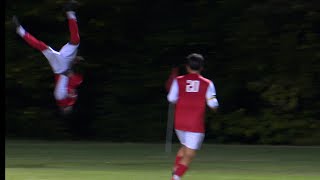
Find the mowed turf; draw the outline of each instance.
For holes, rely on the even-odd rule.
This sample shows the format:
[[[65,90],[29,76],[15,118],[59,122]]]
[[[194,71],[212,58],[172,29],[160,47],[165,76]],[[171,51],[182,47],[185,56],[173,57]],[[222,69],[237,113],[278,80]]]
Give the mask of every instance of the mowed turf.
[[[173,145],[173,150],[171,154],[165,153],[163,144],[114,143],[96,142],[72,142],[28,141],[6,140],[5,145],[5,179],[8,180],[170,180],[172,164],[174,160],[174,154],[179,145]],[[189,170],[183,178],[183,180],[320,180],[320,146],[264,146],[242,145],[224,145],[204,144],[195,159]]]

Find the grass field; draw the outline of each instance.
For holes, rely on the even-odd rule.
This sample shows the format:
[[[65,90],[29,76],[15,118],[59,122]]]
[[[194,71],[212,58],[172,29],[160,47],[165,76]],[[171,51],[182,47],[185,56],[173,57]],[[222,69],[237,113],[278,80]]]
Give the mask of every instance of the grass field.
[[[5,145],[5,180],[170,180],[171,170],[172,164],[174,160],[174,153],[178,148],[177,144],[173,146],[173,153],[169,154],[165,153],[163,144],[146,144],[116,143],[92,142],[63,142],[29,141],[6,140]],[[183,180],[320,180],[320,146],[305,146],[301,147],[293,146],[257,146],[235,145],[214,145],[204,144]]]

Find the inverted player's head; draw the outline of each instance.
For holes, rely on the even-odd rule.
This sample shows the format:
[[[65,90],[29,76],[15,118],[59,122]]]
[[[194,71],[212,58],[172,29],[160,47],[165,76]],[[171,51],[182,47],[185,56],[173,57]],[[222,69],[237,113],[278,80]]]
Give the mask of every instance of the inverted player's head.
[[[76,56],[73,60],[71,65],[70,66],[71,70],[72,68],[72,72],[81,73],[83,68],[83,64],[85,63],[85,59],[81,56]]]
[[[187,61],[186,66],[187,67],[187,71],[194,71],[198,72],[202,71],[204,63],[204,59],[202,55],[201,54],[193,53],[191,54],[186,57]]]

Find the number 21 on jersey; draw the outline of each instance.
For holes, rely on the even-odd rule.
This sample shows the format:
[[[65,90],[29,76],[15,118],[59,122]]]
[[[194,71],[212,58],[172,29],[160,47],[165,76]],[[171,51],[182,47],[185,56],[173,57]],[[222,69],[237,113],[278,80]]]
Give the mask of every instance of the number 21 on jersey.
[[[186,83],[187,83],[186,86],[186,92],[199,92],[200,81],[196,80],[187,80]]]

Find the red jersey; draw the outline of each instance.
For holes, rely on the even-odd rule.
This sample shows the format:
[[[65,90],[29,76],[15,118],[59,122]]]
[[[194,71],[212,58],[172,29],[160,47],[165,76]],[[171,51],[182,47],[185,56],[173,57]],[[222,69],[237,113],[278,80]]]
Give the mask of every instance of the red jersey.
[[[77,93],[76,88],[82,83],[83,79],[82,75],[75,73],[73,75],[69,76],[68,86],[67,88],[68,94],[67,98],[66,98],[62,100],[57,100],[57,105],[63,107],[70,106],[74,105],[77,99]],[[56,83],[61,75],[56,74],[55,77]]]
[[[203,133],[205,130],[204,119],[206,108],[206,103],[209,96],[210,90],[209,86],[211,82],[210,80],[203,77],[199,74],[186,74],[188,75],[178,76],[175,81],[173,84],[173,86],[177,87],[178,91],[177,95],[177,99],[175,109],[175,124],[174,122],[175,129],[180,130],[194,132],[199,132]],[[215,90],[211,94],[215,94]],[[176,86],[174,83],[177,83]]]

